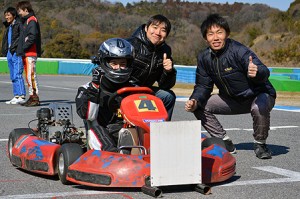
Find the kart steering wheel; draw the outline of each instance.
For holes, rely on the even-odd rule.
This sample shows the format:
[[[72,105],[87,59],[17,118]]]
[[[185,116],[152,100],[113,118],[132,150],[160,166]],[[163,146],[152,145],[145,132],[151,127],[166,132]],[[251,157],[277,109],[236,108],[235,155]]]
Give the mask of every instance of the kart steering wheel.
[[[122,99],[130,94],[139,93],[146,93],[153,94],[153,90],[148,87],[125,87],[118,90],[111,95],[108,100],[108,107],[110,111],[115,112],[120,107]]]

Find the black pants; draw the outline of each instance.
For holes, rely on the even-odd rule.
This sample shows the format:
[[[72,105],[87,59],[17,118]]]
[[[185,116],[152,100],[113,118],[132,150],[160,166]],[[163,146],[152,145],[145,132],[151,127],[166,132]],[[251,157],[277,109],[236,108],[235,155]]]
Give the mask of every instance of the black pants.
[[[203,126],[206,130],[212,137],[216,137],[223,138],[226,134],[226,132],[214,114],[228,115],[232,115],[250,113],[252,117],[253,121],[253,128],[254,132],[253,135],[254,139],[258,141],[267,139],[270,126],[270,112],[275,104],[275,98],[266,93],[262,93],[255,97],[243,100],[236,100],[232,98],[220,96],[221,95],[212,95],[208,100],[204,108],[202,109],[197,109],[194,113],[197,119],[201,120]]]
[[[88,136],[87,134],[88,140],[88,146],[90,149],[101,150],[105,151],[118,152],[117,145],[118,131],[122,128],[122,124],[112,124],[107,126],[109,127],[104,127],[100,125],[99,125],[97,121],[92,122],[86,121],[88,129]]]

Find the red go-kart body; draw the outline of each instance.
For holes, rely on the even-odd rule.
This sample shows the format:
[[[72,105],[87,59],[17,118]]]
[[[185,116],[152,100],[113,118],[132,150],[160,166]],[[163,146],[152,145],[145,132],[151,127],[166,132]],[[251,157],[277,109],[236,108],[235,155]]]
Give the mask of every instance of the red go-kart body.
[[[72,182],[79,184],[98,187],[141,187],[145,185],[150,176],[150,157],[149,153],[150,145],[150,122],[162,122],[166,121],[168,115],[161,100],[153,95],[149,88],[141,87],[119,89],[117,94],[130,93],[127,97],[123,98],[120,108],[120,112],[124,120],[124,127],[133,128],[138,129],[140,149],[137,145],[139,153],[128,155],[104,151],[92,150],[76,154],[74,151],[81,151],[74,148],[75,144],[55,144],[33,135],[26,129],[24,135],[20,135],[16,140],[9,141],[8,154],[13,165],[32,172],[48,175],[65,174],[65,179],[61,179],[63,183]],[[217,143],[212,142],[202,149],[202,183],[213,183],[225,181],[234,175],[236,160],[227,150]],[[203,135],[201,143],[210,139]],[[17,131],[22,131],[22,129],[17,129]]]
[[[37,173],[48,175],[57,175],[56,162],[56,153],[61,146],[57,144],[50,142],[31,134],[28,129],[15,129],[19,132],[24,133],[15,143],[13,147],[8,149],[8,155],[13,165],[23,169]]]

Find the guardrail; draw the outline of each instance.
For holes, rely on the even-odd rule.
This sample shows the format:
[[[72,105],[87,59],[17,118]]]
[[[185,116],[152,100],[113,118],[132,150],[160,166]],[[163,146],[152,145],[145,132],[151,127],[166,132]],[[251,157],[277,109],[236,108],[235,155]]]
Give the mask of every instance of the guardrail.
[[[38,74],[48,74],[53,75],[57,74],[62,75],[91,75],[92,69],[97,66],[93,65],[90,60],[84,59],[69,59],[47,58],[39,58],[37,62],[36,70]],[[270,80],[274,86],[277,91],[281,91],[300,92],[300,68],[282,68],[270,67],[269,69],[271,73]],[[196,66],[192,66],[174,65],[177,70],[177,82],[180,83],[194,84],[195,80],[195,74]],[[9,71],[7,66],[7,62],[5,57],[0,57],[0,73],[8,73]]]

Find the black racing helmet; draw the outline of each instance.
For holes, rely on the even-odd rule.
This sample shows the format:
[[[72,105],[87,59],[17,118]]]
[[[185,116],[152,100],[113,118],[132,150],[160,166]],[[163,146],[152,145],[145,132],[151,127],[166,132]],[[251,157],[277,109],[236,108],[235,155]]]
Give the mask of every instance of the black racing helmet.
[[[114,38],[104,41],[100,46],[98,52],[99,57],[100,61],[100,65],[104,72],[106,77],[111,81],[115,83],[123,83],[127,81],[130,77],[133,67],[132,69],[132,64],[134,57],[134,49],[132,45],[127,41],[125,39],[119,38]],[[109,65],[109,61],[112,59],[121,59],[119,58],[123,58],[127,59],[127,67],[124,69],[119,69],[115,70]]]

